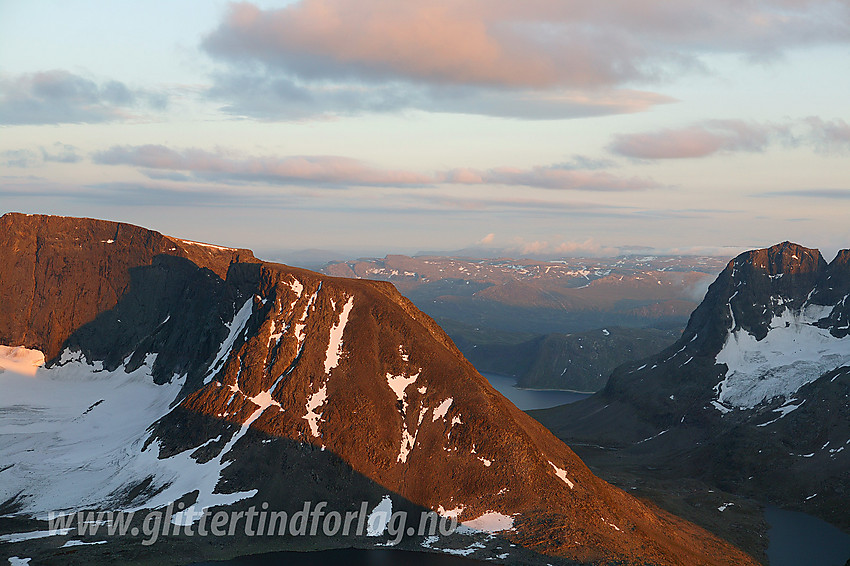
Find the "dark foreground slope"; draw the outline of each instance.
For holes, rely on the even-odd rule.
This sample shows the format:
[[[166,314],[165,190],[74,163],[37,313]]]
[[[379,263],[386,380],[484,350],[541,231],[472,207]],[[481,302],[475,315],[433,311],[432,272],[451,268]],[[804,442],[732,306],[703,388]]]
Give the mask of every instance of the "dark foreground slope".
[[[239,260],[243,252],[202,246],[204,254],[193,257],[194,246],[140,229],[92,221],[6,215],[1,222],[17,236],[0,240],[0,257],[8,259],[0,290],[16,306],[3,308],[0,343],[45,351],[50,367],[27,379],[0,372],[7,394],[0,411],[0,501],[10,523],[60,510],[162,508],[174,501],[203,508],[245,509],[267,503],[272,510],[299,511],[305,501],[327,501],[331,509],[348,510],[387,499],[394,509],[433,510],[498,534],[471,539],[466,551],[474,557],[526,563],[751,564],[747,555],[695,526],[628,495],[595,477],[567,446],[496,392],[465,360],[442,330],[387,283],[339,279],[281,265]],[[35,557],[37,562],[137,561],[168,553],[176,562],[255,549],[367,546],[387,538],[247,539],[238,536],[224,542],[170,537],[149,550],[126,538],[64,552],[50,538],[10,543],[9,553]],[[438,550],[459,544],[453,537],[436,540],[413,537],[402,545]],[[65,315],[60,326],[49,313],[77,311],[73,300],[55,298],[59,294],[86,302],[85,315]],[[40,416],[47,406],[57,407],[46,421]],[[81,229],[95,242],[82,244]],[[92,246],[115,246],[93,254]]]
[[[817,251],[786,242],[770,248],[748,252],[732,260],[709,289],[704,301],[694,312],[680,341],[658,355],[616,369],[604,390],[583,402],[532,413],[567,443],[588,446],[581,454],[595,467],[625,470],[656,479],[693,478],[733,493],[816,515],[848,531],[850,527],[850,366],[850,252],[844,250],[828,265]]]

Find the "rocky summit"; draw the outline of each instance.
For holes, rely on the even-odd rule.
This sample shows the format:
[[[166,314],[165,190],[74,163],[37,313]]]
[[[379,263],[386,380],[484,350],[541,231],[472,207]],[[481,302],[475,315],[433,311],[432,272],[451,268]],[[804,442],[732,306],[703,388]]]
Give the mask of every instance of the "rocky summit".
[[[295,512],[307,502],[327,501],[329,508],[342,511],[361,507],[431,511],[458,518],[466,527],[454,536],[404,538],[400,547],[493,559],[503,563],[751,564],[749,556],[705,531],[597,479],[564,443],[497,393],[462,356],[441,329],[387,283],[337,278],[257,260],[250,252],[172,238],[142,228],[92,220],[9,214],[0,219],[0,343],[9,365],[0,374],[0,539],[11,555],[28,556],[41,565],[139,560],[138,537],[101,537],[105,544],[69,544],[73,533],[57,538],[31,534],[52,511],[162,509],[177,502],[198,508],[244,510],[252,506]],[[388,539],[380,527],[371,537],[306,539],[231,537],[211,542],[195,537],[165,537],[156,542],[156,560],[183,563],[261,550],[381,545]],[[805,405],[769,427],[785,426]],[[13,364],[36,366],[46,364],[26,374]],[[737,403],[738,395],[717,403]]]
[[[814,514],[846,530],[850,530],[850,517],[845,509],[850,498],[850,270],[848,249],[841,252],[828,264],[818,251],[787,242],[769,248],[747,252],[732,260],[711,286],[678,342],[658,355],[617,368],[603,391],[583,402],[533,413],[567,443],[592,444],[609,450],[584,453],[600,466],[639,467],[657,478],[697,478],[732,493]]]

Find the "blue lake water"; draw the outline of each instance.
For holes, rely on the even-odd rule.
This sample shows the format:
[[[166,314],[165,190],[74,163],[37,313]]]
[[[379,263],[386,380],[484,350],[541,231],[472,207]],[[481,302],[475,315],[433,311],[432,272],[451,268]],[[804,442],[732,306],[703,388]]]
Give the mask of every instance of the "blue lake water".
[[[850,536],[837,528],[817,518],[803,513],[783,510],[769,505],[765,510],[765,516],[770,526],[768,533],[769,538],[768,557],[770,566],[799,566],[803,565],[822,566],[844,566],[850,558]]]
[[[552,390],[538,390],[520,389],[516,387],[516,378],[481,372],[481,375],[488,379],[491,385],[522,410],[542,409],[574,402],[587,398],[591,394]]]

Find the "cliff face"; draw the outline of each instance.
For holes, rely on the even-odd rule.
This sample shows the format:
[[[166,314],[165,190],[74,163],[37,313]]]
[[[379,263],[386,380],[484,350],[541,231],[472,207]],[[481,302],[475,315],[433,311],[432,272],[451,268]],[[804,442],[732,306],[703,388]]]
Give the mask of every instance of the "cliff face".
[[[828,265],[818,251],[787,242],[745,253],[734,259],[710,287],[701,305],[695,310],[680,341],[658,355],[616,369],[603,392],[587,401],[534,414],[566,442],[593,442],[615,447],[622,462],[633,461],[668,471],[670,476],[698,478],[729,491],[813,513],[846,529],[850,527],[845,507],[850,487],[850,451],[845,449],[850,441],[850,330],[848,250],[843,251]]]
[[[3,305],[3,315],[0,319],[0,343],[21,345],[42,351],[48,359],[54,358],[72,333],[101,314],[115,307],[128,288],[133,268],[150,266],[157,256],[168,256],[186,259],[197,267],[209,269],[220,277],[224,277],[231,262],[257,262],[250,251],[197,244],[165,236],[157,232],[126,224],[98,220],[9,213],[0,217],[0,299]]]
[[[396,507],[433,510],[469,522],[488,515],[513,528],[470,547],[474,557],[493,557],[506,540],[518,545],[508,556],[545,555],[547,561],[614,562],[637,564],[750,564],[745,554],[692,525],[633,498],[595,477],[568,447],[497,393],[465,360],[442,330],[387,283],[341,279],[255,260],[249,252],[200,246],[124,225],[96,221],[14,216],[1,220],[14,233],[0,241],[0,257],[10,260],[0,282],[0,296],[11,299],[0,342],[45,350],[53,364],[35,376],[71,393],[56,400],[66,417],[54,419],[61,430],[0,448],[0,456],[13,465],[3,470],[0,498],[24,515],[85,506],[109,508],[157,508],[178,500],[204,508],[268,503],[275,509],[299,509],[305,500],[325,500],[343,510],[388,497]],[[28,382],[14,381],[9,402],[24,406],[49,402],[28,398]],[[104,433],[104,425],[119,417],[127,423],[119,436]],[[78,433],[92,432],[92,444],[80,443]],[[439,551],[447,541],[429,541],[426,548]],[[138,388],[138,399],[128,404],[129,387]],[[44,459],[45,453],[64,453],[59,460]]]

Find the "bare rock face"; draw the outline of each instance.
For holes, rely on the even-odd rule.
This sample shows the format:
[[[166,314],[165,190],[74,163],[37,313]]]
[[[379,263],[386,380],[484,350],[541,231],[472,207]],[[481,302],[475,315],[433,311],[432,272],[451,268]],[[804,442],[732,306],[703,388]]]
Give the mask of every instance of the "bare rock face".
[[[397,506],[457,514],[462,522],[495,514],[513,526],[499,537],[551,563],[754,564],[739,550],[695,526],[632,497],[597,478],[565,444],[495,391],[460,354],[443,330],[388,283],[337,278],[256,260],[250,252],[199,246],[126,225],[87,220],[7,215],[1,221],[0,258],[9,266],[0,277],[0,296],[5,302],[0,341],[44,350],[55,363],[45,374],[90,364],[98,371],[148,372],[163,389],[182,382],[176,399],[123,449],[110,486],[91,486],[86,497],[107,506],[158,507],[177,499],[207,507],[269,503],[275,509],[299,509],[305,500],[326,500],[341,508],[357,508],[360,501],[388,496]],[[40,482],[58,482],[77,473],[71,455],[49,479],[18,475],[15,467],[3,472],[11,479],[0,490],[0,501],[11,497],[21,514],[32,513],[60,503],[40,495]],[[144,458],[148,465],[142,472],[134,463]],[[110,408],[108,399],[91,413]]]
[[[250,251],[198,244],[167,237],[159,233],[127,224],[96,220],[9,213],[0,218],[0,294],[4,315],[0,320],[0,343],[21,345],[41,350],[49,360],[58,355],[63,344],[74,331],[115,306],[128,288],[132,269],[151,265],[155,257],[164,255],[183,258],[223,278],[232,262],[257,261]]]
[[[844,250],[828,265],[817,251],[784,241],[770,248],[748,252],[732,260],[711,286],[678,342],[658,355],[616,369],[603,392],[581,403],[532,413],[567,443],[596,443],[615,448],[620,465],[629,462],[656,469],[659,476],[696,478],[731,492],[815,514],[845,529],[850,529],[846,507],[850,484],[850,357],[850,300],[850,251]]]

